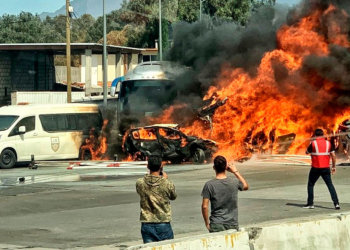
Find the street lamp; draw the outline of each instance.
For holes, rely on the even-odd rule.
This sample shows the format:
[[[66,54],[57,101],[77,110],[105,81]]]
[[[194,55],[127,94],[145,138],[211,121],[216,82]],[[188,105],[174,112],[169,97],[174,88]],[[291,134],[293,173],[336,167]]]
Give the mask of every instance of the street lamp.
[[[162,61],[162,20],[161,20],[162,18],[161,9],[162,11],[161,0],[159,0],[159,45],[158,43],[159,51],[159,60]]]
[[[66,53],[67,73],[67,103],[71,103],[72,99],[71,98],[71,47],[70,42],[71,38],[70,29],[70,15],[72,11],[70,4],[70,0],[66,0]]]
[[[107,56],[107,37],[106,32],[107,34],[106,23],[106,17],[105,0],[103,0],[103,100],[104,106],[107,106],[107,96],[108,92],[107,79],[107,71],[108,67]]]

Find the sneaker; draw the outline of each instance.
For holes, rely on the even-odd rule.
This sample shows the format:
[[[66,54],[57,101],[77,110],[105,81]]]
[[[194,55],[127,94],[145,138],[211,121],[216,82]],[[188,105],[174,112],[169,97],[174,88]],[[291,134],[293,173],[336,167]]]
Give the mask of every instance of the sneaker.
[[[310,204],[305,204],[307,205],[303,206],[303,208],[308,209],[314,209],[314,205]]]
[[[339,204],[335,204],[335,208],[336,210],[340,210],[340,205]]]

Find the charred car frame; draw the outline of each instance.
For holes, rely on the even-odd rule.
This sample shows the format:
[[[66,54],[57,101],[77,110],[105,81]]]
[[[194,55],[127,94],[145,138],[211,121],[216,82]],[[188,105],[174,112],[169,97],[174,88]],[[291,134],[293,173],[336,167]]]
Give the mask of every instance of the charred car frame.
[[[193,136],[188,136],[179,130],[178,129],[178,125],[174,124],[162,124],[158,125],[155,125],[130,129],[126,134],[124,138],[123,147],[124,151],[133,157],[134,160],[145,160],[148,155],[160,155],[164,161],[170,161],[173,163],[178,163],[191,161],[196,164],[201,164],[206,161],[209,162],[217,149],[216,142],[209,140],[203,139]]]

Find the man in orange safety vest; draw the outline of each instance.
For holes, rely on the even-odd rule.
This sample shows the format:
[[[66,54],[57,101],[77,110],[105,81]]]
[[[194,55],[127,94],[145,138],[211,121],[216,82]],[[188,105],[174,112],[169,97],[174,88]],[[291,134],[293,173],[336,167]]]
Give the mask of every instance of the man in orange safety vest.
[[[315,132],[316,139],[312,141],[307,149],[306,154],[311,154],[311,168],[309,174],[308,182],[307,186],[308,194],[307,204],[303,208],[314,209],[314,186],[320,176],[321,176],[327,186],[334,204],[335,209],[338,210],[340,209],[339,202],[336,191],[334,187],[332,182],[331,175],[336,173],[336,163],[335,150],[331,143],[324,138],[324,133],[322,129],[316,129]],[[332,159],[332,167],[330,170],[330,159]]]

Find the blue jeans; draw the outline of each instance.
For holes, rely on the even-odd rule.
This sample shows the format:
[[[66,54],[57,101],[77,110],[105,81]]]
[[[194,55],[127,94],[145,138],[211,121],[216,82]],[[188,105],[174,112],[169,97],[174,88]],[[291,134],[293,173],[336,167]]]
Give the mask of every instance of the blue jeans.
[[[172,239],[174,238],[173,231],[170,223],[142,223],[141,228],[141,233],[143,240],[144,243],[156,242],[165,240]]]

